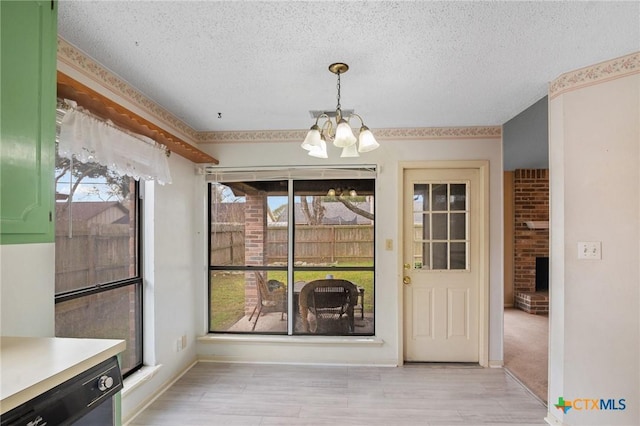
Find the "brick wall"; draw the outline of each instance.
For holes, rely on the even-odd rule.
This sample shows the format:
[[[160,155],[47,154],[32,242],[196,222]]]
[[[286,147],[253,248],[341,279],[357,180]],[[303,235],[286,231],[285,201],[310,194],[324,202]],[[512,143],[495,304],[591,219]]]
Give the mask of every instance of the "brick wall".
[[[548,229],[529,229],[525,223],[529,221],[549,221],[549,182],[547,169],[517,169],[514,174],[514,213],[515,217],[514,242],[514,292],[535,292],[535,271],[536,257],[549,257],[549,234]]]
[[[245,202],[245,261],[247,266],[265,266],[265,261],[267,228],[266,219],[266,204],[267,200],[265,195],[258,194],[254,195],[247,194]],[[257,302],[257,290],[255,272],[246,272],[245,275],[246,284],[245,289],[245,313],[250,314]]]

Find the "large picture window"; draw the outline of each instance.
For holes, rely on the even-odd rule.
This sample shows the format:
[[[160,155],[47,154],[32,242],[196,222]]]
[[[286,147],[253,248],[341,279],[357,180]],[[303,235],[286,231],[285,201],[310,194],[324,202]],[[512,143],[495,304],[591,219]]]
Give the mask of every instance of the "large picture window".
[[[324,335],[374,335],[374,300],[375,244],[374,233],[375,179],[292,179],[253,181],[220,181],[210,184],[210,253],[209,260],[210,332]]]
[[[57,156],[56,167],[55,304],[55,328],[57,337],[82,337],[122,339],[126,340],[126,351],[121,354],[122,373],[126,375],[142,365],[142,280],[140,271],[138,183],[128,176],[121,176],[96,163],[82,163]]]

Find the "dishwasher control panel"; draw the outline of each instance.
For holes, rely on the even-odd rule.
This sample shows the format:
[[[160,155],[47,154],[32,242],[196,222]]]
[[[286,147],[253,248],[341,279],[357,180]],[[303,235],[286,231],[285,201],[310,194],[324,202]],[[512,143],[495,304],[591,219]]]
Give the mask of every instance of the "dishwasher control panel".
[[[74,423],[100,405],[113,397],[123,387],[121,371],[116,357],[115,356],[87,370],[73,378],[40,395],[4,414],[0,420],[1,426],[29,426],[66,425]],[[113,419],[105,419],[104,425],[113,424]]]

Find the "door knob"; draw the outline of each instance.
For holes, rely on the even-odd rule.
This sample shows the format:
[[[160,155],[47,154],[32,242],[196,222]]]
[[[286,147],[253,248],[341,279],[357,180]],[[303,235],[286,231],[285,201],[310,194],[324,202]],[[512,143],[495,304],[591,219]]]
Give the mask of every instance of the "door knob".
[[[404,284],[407,285],[411,284],[411,277],[409,276],[404,276],[402,281],[403,281]]]

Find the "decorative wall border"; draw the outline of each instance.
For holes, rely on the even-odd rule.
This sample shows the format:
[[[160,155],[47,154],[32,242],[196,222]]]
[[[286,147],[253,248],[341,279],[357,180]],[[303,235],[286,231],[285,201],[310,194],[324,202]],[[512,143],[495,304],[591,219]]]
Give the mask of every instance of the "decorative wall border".
[[[475,127],[436,127],[414,128],[396,128],[376,129],[372,130],[377,140],[423,140],[446,139],[487,139],[502,138],[502,126],[477,126]],[[244,143],[261,142],[302,142],[309,130],[282,130],[278,131],[240,131],[218,132],[199,132],[198,144]]]
[[[115,75],[74,46],[70,44],[58,35],[57,60],[76,70],[93,81],[117,94],[145,112],[149,114],[170,128],[169,130],[177,131],[183,133],[194,141],[198,141],[198,134],[195,130],[137,90],[126,82]]]
[[[564,93],[588,86],[623,77],[634,74],[640,73],[640,51],[632,54],[603,62],[563,74],[555,80],[549,84],[549,99],[552,99]]]
[[[263,142],[299,142],[303,141],[308,130],[283,130],[198,132],[95,61],[89,57],[83,52],[60,37],[58,37],[57,59],[101,86],[120,96],[146,113],[153,117],[173,131],[184,134],[197,144],[240,143]],[[502,137],[502,126],[474,126],[470,127],[438,127],[373,129],[377,140],[419,140],[442,139],[475,139],[498,138]]]

